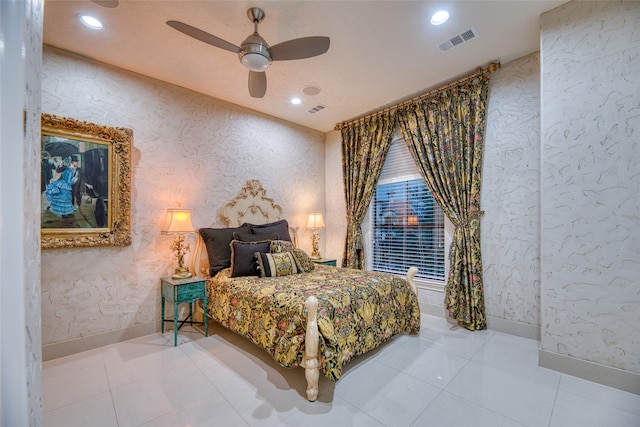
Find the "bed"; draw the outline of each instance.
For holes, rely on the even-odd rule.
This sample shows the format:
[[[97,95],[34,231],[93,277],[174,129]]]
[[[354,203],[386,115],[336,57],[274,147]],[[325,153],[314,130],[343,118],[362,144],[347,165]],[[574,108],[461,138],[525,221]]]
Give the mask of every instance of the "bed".
[[[208,305],[205,309],[206,315],[225,327],[247,338],[270,354],[276,362],[285,367],[304,367],[307,381],[307,400],[316,401],[320,371],[333,382],[340,378],[344,366],[348,361],[377,347],[399,333],[418,333],[420,326],[420,312],[413,278],[418,269],[410,268],[405,279],[389,274],[314,264],[306,253],[297,247],[297,233],[282,217],[282,208],[268,197],[259,180],[248,180],[238,195],[222,207],[222,216],[227,228],[201,228],[194,258],[194,269],[207,277]]]

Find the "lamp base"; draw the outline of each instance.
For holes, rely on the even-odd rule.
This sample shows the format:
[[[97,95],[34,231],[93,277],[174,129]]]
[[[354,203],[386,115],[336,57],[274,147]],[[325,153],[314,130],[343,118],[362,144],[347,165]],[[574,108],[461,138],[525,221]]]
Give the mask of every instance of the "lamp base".
[[[319,250],[319,245],[320,241],[319,234],[317,230],[314,230],[312,234],[312,254],[311,252],[310,258],[315,259],[321,259],[321,256]]]
[[[184,267],[182,268],[176,268],[173,275],[172,276],[173,279],[183,279],[192,277],[192,275],[188,268]]]

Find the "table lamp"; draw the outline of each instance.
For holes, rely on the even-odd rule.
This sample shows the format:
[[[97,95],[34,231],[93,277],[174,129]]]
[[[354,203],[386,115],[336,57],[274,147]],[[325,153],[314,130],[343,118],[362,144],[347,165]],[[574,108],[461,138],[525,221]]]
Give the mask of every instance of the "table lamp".
[[[172,276],[175,279],[179,279],[193,277],[188,267],[184,266],[184,256],[190,249],[189,244],[184,243],[185,238],[183,234],[191,233],[195,233],[191,218],[191,210],[187,209],[167,209],[167,219],[164,227],[161,231],[161,234],[177,234],[176,239],[171,243],[170,247],[176,256],[178,261],[178,266]]]
[[[309,213],[307,227],[308,229],[313,230],[312,239],[312,251],[311,258],[320,259],[321,257],[319,250],[319,244],[320,240],[318,230],[325,228],[325,224],[323,218],[323,213],[313,212]]]

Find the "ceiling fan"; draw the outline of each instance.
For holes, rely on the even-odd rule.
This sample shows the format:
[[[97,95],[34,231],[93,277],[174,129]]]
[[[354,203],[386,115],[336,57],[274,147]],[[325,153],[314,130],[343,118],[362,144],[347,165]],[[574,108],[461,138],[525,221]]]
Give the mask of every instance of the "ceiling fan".
[[[329,37],[318,36],[306,37],[294,39],[271,46],[258,34],[258,24],[265,18],[265,14],[260,8],[254,7],[247,10],[248,19],[254,24],[254,33],[247,37],[239,47],[218,37],[179,21],[170,20],[165,23],[175,29],[187,35],[210,45],[226,50],[237,53],[241,63],[249,70],[248,86],[250,95],[255,98],[263,98],[266,92],[267,84],[265,72],[273,61],[288,60],[309,58],[323,54],[328,51],[330,43]]]

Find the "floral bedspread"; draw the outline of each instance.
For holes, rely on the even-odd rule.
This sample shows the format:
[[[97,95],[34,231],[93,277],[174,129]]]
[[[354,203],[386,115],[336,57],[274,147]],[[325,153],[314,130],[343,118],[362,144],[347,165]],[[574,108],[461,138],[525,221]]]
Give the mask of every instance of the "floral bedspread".
[[[373,349],[391,338],[394,334],[416,332],[420,330],[420,313],[417,298],[411,291],[406,280],[389,274],[318,265],[312,272],[272,278],[244,277],[230,278],[229,268],[220,272],[207,283],[209,315],[223,326],[248,338],[271,354],[274,359],[283,366],[296,367],[300,365],[305,351],[305,333],[307,314],[304,304],[308,296],[315,295],[319,302],[317,315],[320,339],[319,349],[321,368],[327,378],[335,381],[340,378],[343,366],[352,358]]]

